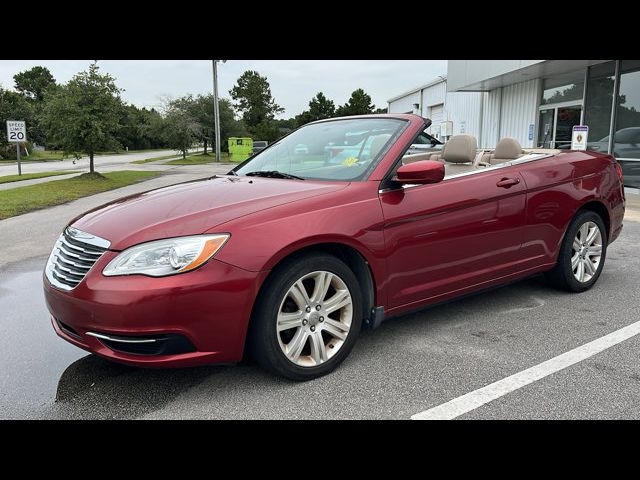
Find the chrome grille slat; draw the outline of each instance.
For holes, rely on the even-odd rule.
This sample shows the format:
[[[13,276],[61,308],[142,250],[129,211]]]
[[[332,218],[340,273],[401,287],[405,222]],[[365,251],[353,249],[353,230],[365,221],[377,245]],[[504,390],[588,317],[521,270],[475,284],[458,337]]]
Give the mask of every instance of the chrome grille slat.
[[[79,279],[71,278],[71,275],[67,274],[64,273],[59,271],[59,267],[56,266],[54,272],[56,276],[61,278],[70,282],[77,282],[81,281]]]
[[[86,262],[93,263],[99,258],[99,256],[92,258],[80,255],[69,250],[68,251],[68,247],[63,244],[59,242],[58,243],[58,247],[61,251],[67,255],[74,257],[78,259]]]
[[[54,267],[54,268],[57,272],[62,274],[66,276],[68,275],[70,280],[73,279],[70,277],[77,277],[79,282],[82,278],[83,278],[86,273],[87,272],[83,272],[82,274],[74,272],[74,271],[68,268],[64,267],[58,263]]]
[[[69,255],[59,248],[56,255],[65,262],[71,264],[80,268],[83,267],[89,268],[93,265],[94,261],[83,260],[77,257]]]
[[[66,251],[74,253],[77,255],[81,254],[85,256],[99,257],[102,253],[96,253],[90,252],[79,247],[72,245],[68,243],[64,243],[60,242],[60,246],[62,246]],[[91,257],[86,257],[89,258]]]
[[[52,275],[53,275],[53,279],[52,283],[58,287],[66,290],[70,290],[74,288],[76,282],[72,282],[65,279],[61,277],[54,272]]]
[[[97,248],[97,249],[92,246],[87,244],[83,242],[77,241],[67,236],[65,239],[67,244],[82,250],[87,253],[101,254],[105,250]]]
[[[57,264],[60,265],[64,266],[67,268],[75,269],[81,271],[85,273],[90,269],[92,265],[83,265],[64,259],[65,258],[59,255],[56,255],[57,259]]]
[[[79,284],[98,260],[110,246],[110,242],[101,238],[73,228],[67,228],[59,237],[51,253],[45,269],[45,274],[52,285],[63,290],[71,290]]]

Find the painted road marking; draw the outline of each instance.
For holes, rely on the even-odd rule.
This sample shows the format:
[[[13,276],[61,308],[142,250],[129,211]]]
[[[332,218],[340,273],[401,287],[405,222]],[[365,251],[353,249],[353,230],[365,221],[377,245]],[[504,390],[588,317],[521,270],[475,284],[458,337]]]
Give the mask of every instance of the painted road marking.
[[[448,420],[456,418],[483,405],[534,382],[591,357],[640,333],[640,321],[638,321],[581,346],[520,372],[481,388],[451,400],[445,403],[414,415],[410,419],[417,420]]]

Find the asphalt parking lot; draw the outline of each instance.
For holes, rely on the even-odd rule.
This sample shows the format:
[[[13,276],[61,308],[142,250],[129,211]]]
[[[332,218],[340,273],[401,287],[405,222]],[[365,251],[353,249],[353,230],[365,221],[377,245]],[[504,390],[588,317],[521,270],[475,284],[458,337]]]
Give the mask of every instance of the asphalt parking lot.
[[[273,377],[251,364],[171,370],[138,369],[110,363],[64,342],[54,334],[44,302],[41,285],[41,271],[48,255],[27,256],[0,266],[0,350],[3,356],[0,378],[0,418],[93,419],[130,418],[177,419],[407,419],[548,360],[639,321],[640,301],[640,258],[636,253],[640,238],[640,223],[626,221],[622,236],[610,247],[604,271],[594,289],[582,294],[569,294],[549,289],[538,276],[505,287],[386,322],[376,331],[364,331],[351,355],[333,374],[307,383],[296,383]],[[640,334],[458,416],[465,419],[640,419],[640,364]]]

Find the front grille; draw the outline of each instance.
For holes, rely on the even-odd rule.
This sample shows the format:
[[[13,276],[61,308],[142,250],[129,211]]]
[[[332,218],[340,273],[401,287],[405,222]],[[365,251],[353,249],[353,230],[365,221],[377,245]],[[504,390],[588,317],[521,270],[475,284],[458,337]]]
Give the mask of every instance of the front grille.
[[[110,246],[109,241],[82,231],[69,227],[60,236],[56,242],[45,268],[47,278],[54,286],[66,290],[72,290],[80,283],[95,263]]]

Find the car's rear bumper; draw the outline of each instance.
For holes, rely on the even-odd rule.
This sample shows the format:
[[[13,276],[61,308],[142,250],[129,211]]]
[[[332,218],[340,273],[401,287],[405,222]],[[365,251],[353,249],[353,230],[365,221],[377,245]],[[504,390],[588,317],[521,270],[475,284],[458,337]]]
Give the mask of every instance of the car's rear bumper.
[[[242,358],[245,336],[258,282],[259,273],[247,271],[213,259],[199,269],[188,273],[160,278],[153,278],[140,275],[105,277],[101,272],[104,267],[116,254],[108,251],[94,266],[85,279],[71,292],[54,288],[44,276],[45,299],[52,318],[53,327],[58,335],[72,344],[101,356],[120,362],[138,366],[161,367],[182,367],[213,363],[238,361]],[[139,339],[142,346],[153,339],[171,343],[171,348],[129,348]]]

